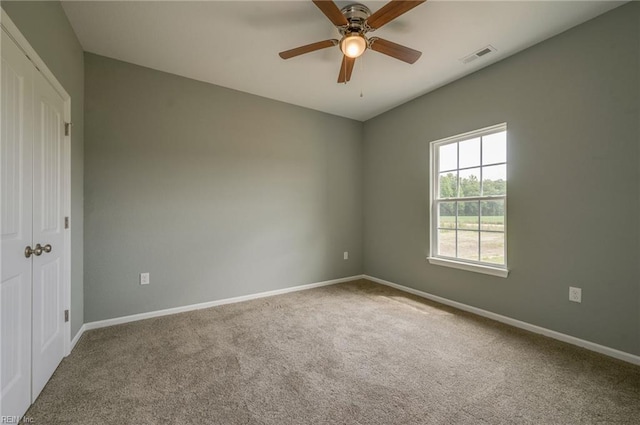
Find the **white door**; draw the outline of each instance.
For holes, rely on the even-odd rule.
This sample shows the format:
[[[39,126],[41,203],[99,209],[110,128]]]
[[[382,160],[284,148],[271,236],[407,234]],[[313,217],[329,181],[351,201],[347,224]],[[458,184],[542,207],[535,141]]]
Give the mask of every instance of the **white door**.
[[[65,183],[63,179],[64,101],[24,54],[3,30],[1,41],[2,66],[1,70],[0,175],[0,227],[1,241],[0,286],[0,421],[16,422],[36,398],[63,358],[65,349],[64,282],[64,261],[65,245],[63,204]]]
[[[62,176],[64,127],[63,116],[64,101],[39,72],[34,72],[33,85],[34,89],[33,184],[33,231],[32,242],[36,251],[33,258],[32,269],[32,327],[33,331],[32,346],[32,398],[34,402],[64,356],[63,257],[64,250],[63,217],[63,180]]]
[[[0,223],[1,245],[0,322],[0,385],[1,389],[0,414],[4,416],[21,416],[31,403],[31,311],[32,259],[25,258],[25,248],[32,244],[32,86],[33,65],[6,35],[1,30],[1,64],[0,180]]]

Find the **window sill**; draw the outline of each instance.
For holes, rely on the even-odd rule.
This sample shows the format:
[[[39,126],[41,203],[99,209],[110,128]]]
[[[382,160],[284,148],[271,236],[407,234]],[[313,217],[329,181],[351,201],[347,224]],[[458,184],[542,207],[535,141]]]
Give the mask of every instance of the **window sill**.
[[[477,264],[466,263],[453,260],[446,259],[433,257],[427,257],[430,264],[448,267],[479,273],[491,275],[500,277],[505,278],[508,276],[509,271],[506,269]]]

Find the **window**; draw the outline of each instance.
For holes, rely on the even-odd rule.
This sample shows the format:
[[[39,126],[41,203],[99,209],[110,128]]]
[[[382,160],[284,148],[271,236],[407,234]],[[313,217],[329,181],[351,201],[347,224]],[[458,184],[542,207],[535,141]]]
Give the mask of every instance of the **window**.
[[[428,260],[433,264],[448,266],[504,277],[508,275],[506,259],[507,146],[507,134],[506,123],[433,142],[431,148],[431,255]]]

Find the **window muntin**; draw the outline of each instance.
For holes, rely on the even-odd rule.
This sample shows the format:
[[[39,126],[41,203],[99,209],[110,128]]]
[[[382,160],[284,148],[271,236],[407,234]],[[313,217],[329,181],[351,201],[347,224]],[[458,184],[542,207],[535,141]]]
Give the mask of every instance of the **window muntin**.
[[[484,266],[506,269],[506,208],[507,186],[507,141],[506,124],[495,126],[437,141],[431,143],[432,171],[431,257]]]

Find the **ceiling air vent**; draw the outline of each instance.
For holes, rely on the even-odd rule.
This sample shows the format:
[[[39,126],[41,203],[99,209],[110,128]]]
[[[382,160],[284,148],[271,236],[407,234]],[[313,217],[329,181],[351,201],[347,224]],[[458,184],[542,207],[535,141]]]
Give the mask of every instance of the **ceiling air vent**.
[[[481,57],[496,51],[496,50],[497,49],[490,45],[487,46],[459,60],[463,63],[467,64]]]

